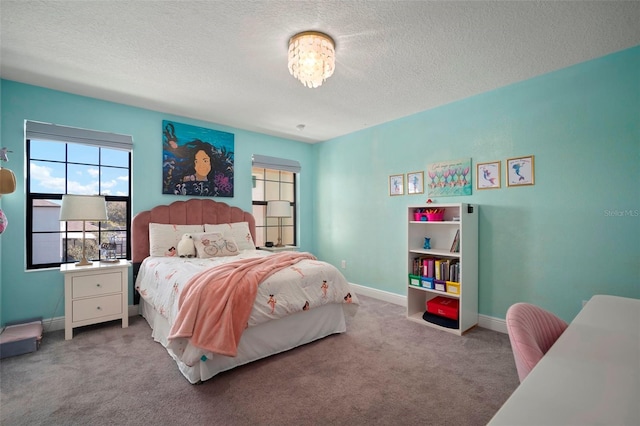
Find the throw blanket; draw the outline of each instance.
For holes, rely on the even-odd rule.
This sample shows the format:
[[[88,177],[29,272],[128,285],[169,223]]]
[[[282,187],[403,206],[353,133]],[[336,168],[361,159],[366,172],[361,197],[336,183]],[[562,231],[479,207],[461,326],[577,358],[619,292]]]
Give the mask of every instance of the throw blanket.
[[[179,311],[171,330],[168,339],[189,338],[192,344],[203,349],[226,356],[236,356],[238,346],[242,333],[246,327],[256,297],[258,285],[272,274],[304,259],[317,259],[311,253],[283,252],[261,258],[243,259],[221,265],[215,268],[206,270],[194,276],[186,285],[178,301]]]

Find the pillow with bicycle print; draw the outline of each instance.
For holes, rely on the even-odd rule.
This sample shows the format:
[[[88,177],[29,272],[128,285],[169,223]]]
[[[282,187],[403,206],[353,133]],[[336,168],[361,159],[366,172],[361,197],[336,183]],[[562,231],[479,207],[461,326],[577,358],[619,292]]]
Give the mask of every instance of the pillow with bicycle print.
[[[198,233],[193,235],[194,242],[198,259],[199,258],[206,258],[230,256],[234,256],[238,254],[238,247],[234,239],[225,236],[221,233]]]
[[[204,224],[204,232],[209,233],[222,233],[228,240],[229,238],[234,239],[240,251],[247,250],[255,251],[256,249],[250,230],[248,222],[233,222],[235,223],[213,224]]]

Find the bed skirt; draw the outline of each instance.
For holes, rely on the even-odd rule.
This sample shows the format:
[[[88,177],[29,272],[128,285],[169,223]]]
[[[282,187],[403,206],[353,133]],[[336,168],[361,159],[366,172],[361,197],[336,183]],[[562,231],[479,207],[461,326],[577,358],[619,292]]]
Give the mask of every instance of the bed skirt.
[[[236,358],[214,354],[205,361],[201,361],[190,367],[178,359],[171,351],[167,350],[176,362],[181,372],[188,381],[193,384],[207,380],[220,373],[244,364],[276,354],[336,333],[342,333],[346,331],[345,313],[342,304],[328,304],[304,312],[300,312],[290,316],[261,324],[245,330],[240,341]],[[140,299],[140,313],[147,321],[152,329],[152,337],[166,348],[170,329],[167,319],[154,310],[145,300]]]

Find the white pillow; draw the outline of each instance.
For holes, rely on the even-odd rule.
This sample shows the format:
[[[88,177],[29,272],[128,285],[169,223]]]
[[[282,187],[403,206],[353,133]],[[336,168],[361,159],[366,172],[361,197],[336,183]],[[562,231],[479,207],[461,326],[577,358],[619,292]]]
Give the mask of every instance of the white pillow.
[[[204,224],[204,232],[222,233],[225,238],[234,240],[238,247],[238,250],[255,250],[255,245],[250,232],[248,222],[235,222],[237,223],[215,224],[217,225],[209,224]]]
[[[192,234],[198,258],[205,258],[231,256],[235,256],[239,253],[237,245],[232,238],[225,238],[222,233],[208,233],[203,233]]]
[[[150,256],[177,256],[177,245],[184,233],[199,233],[203,231],[203,225],[181,225],[167,224],[149,223]]]

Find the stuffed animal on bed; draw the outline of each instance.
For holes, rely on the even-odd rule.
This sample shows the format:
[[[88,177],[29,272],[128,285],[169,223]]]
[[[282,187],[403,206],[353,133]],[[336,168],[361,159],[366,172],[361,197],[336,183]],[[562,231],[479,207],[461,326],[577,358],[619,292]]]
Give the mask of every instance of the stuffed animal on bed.
[[[196,253],[195,246],[192,235],[185,232],[182,237],[177,246],[177,252],[179,257],[186,257],[190,258],[195,256]]]

